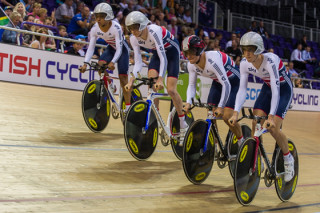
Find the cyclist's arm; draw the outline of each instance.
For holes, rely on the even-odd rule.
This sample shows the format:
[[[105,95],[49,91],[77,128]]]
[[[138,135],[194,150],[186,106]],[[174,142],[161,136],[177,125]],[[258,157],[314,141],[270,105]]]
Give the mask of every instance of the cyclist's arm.
[[[215,55],[214,59],[214,63],[212,64],[213,70],[219,81],[219,82],[222,86],[221,97],[219,102],[218,107],[224,108],[228,100],[231,90],[231,85],[229,81],[225,70],[222,62],[222,58]]]
[[[167,59],[164,46],[163,44],[162,33],[162,28],[160,27],[156,28],[151,28],[156,31],[152,33],[151,34],[154,40],[158,56],[160,60],[159,76],[163,77],[163,79],[167,69]]]
[[[280,87],[279,72],[277,67],[275,63],[272,63],[268,62],[267,65],[267,69],[269,73],[270,77],[270,85],[272,94],[271,99],[270,115],[275,115],[279,104],[280,96]]]
[[[95,32],[93,29],[90,33],[90,40],[89,45],[87,51],[85,55],[85,63],[89,63],[94,53],[97,37],[96,38]]]
[[[133,69],[133,73],[135,77],[137,77],[137,73],[141,71],[142,67],[142,59],[140,50],[140,46],[138,44],[137,39],[133,36],[130,37],[130,42],[134,52],[134,59],[135,63]]]
[[[246,64],[245,65],[243,61],[240,64],[240,84],[239,89],[237,93],[235,104],[235,108],[234,111],[240,112],[241,108],[244,103],[246,99],[246,94],[248,81],[248,77],[249,75],[247,71],[248,68]]]
[[[193,69],[194,65],[193,67],[188,61],[188,67],[187,65],[189,74],[189,80],[187,92],[187,100],[186,102],[190,104],[192,104],[192,98],[194,98],[196,93],[197,74],[195,70]]]
[[[116,47],[116,51],[112,60],[110,61],[113,62],[115,64],[118,60],[120,57],[122,53],[122,49],[124,40],[122,34],[123,36],[122,31],[120,25],[116,24],[115,23],[114,29],[115,41]]]

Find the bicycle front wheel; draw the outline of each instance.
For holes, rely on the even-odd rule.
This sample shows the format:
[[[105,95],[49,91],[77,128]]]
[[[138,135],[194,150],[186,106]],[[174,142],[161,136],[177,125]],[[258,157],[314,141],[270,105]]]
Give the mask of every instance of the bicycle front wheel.
[[[108,124],[110,117],[110,100],[106,90],[102,81],[96,80],[91,80],[86,86],[83,91],[82,100],[82,113],[87,126],[91,131],[96,132],[100,132],[104,130]]]
[[[203,120],[196,120],[191,126],[187,132],[185,136],[183,148],[183,156],[182,161],[185,174],[189,181],[195,184],[200,184],[206,180],[210,173],[213,165],[214,159],[215,148],[214,143],[214,134],[211,128],[209,132],[206,152],[203,149],[205,145],[206,136],[208,128],[208,123]]]
[[[287,201],[291,198],[295,191],[297,185],[299,170],[299,162],[297,150],[294,144],[291,140],[288,141],[289,149],[289,150],[294,159],[294,165],[295,173],[293,178],[289,182],[285,182],[283,177],[279,177],[279,178],[275,180],[275,185],[276,191],[278,196],[281,201]],[[277,173],[283,173],[284,171],[284,163],[283,154],[281,150],[277,151],[276,162],[275,168]],[[279,147],[276,149],[280,149]]]
[[[126,145],[131,155],[138,160],[145,160],[149,158],[153,153],[156,147],[158,139],[158,125],[156,117],[153,111],[151,109],[148,128],[146,130],[145,127],[147,119],[148,109],[148,103],[144,101],[138,101],[132,104],[128,112],[125,120],[124,129],[124,133]]]
[[[172,111],[172,119],[170,129],[171,127],[171,132],[174,133],[180,132],[180,120],[177,111],[173,107],[174,111]],[[180,146],[179,143],[180,138],[179,136],[177,140],[171,139],[171,146],[174,153],[176,157],[180,160],[182,160],[183,150],[183,146]],[[190,112],[186,115],[185,116],[185,120],[188,125],[191,126],[191,125],[194,120],[193,114]]]
[[[228,150],[227,150],[229,157],[231,157],[230,161],[228,163],[229,171],[232,177],[234,178],[234,172],[236,164],[236,157],[238,153],[239,149],[238,140],[235,134],[230,130],[229,131],[229,137],[227,141],[227,146],[226,146]],[[242,133],[244,138],[245,139],[251,136],[251,130],[249,126],[245,124],[241,124]]]
[[[234,187],[236,196],[239,202],[243,205],[247,205],[251,203],[255,196],[259,186],[261,174],[261,156],[258,148],[258,156],[256,162],[255,170],[253,170],[255,155],[256,141],[252,138],[247,138],[241,146],[238,155],[236,159],[236,164],[234,176]]]

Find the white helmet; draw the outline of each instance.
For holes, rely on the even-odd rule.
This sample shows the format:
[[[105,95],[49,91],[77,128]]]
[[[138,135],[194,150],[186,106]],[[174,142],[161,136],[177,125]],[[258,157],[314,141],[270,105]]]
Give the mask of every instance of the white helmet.
[[[102,13],[106,14],[105,20],[110,20],[114,19],[114,16],[113,11],[110,5],[106,3],[101,3],[97,5],[94,10],[94,14],[98,13]]]
[[[240,43],[240,49],[243,46],[256,46],[257,48],[255,52],[254,51],[254,55],[258,55],[262,53],[265,49],[264,47],[264,43],[262,38],[258,33],[254,32],[247,32],[249,33],[245,33],[241,38]]]
[[[137,24],[139,24],[139,31],[141,31],[146,28],[146,27],[150,22],[148,18],[142,13],[138,11],[134,11],[130,13],[126,16],[125,24],[127,28],[132,25]]]

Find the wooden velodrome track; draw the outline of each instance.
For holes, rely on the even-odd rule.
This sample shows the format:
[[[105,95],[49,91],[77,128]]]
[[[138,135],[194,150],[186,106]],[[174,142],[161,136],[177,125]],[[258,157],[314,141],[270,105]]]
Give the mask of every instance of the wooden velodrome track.
[[[106,130],[99,134],[92,133],[87,127],[82,117],[81,106],[82,91],[76,91],[0,82],[0,178],[0,212],[146,212],[253,212],[257,211],[306,212],[320,212],[320,181],[319,177],[320,153],[320,113],[308,112],[289,111],[284,124],[284,131],[295,143],[299,152],[300,168],[300,174],[296,191],[290,202],[283,203],[278,199],[274,186],[266,188],[262,179],[256,198],[250,206],[244,207],[239,204],[233,191],[233,181],[229,174],[228,168],[221,169],[215,164],[209,178],[201,185],[193,185],[185,177],[181,162],[176,159],[170,147],[163,147],[159,141],[157,149],[153,156],[147,161],[141,162],[135,160],[129,153],[126,148],[123,137],[123,128],[120,120],[111,120]],[[265,144],[268,154],[272,152],[274,144],[269,135],[265,137]],[[169,108],[169,102],[163,100],[160,108],[165,119]],[[221,134],[224,139],[227,131],[226,125],[220,122],[219,129]],[[196,118],[205,118],[205,111],[193,110]]]

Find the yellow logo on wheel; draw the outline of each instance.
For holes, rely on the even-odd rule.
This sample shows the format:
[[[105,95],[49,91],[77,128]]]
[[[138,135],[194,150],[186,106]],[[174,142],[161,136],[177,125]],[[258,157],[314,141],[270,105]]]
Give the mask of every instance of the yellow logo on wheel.
[[[155,147],[157,142],[158,135],[157,128],[155,128],[153,136],[153,147]]]
[[[138,96],[136,97],[141,97],[141,95],[138,89],[133,89],[134,93]]]
[[[249,200],[249,196],[245,191],[241,191],[240,196],[243,201],[248,201]]]
[[[278,180],[278,184],[280,191],[282,187],[282,178],[279,178]]]
[[[289,150],[291,153],[294,149],[294,148],[293,144],[289,143],[288,142]]]
[[[193,140],[193,132],[190,132],[187,140],[186,148],[186,152],[188,152],[190,150]]]
[[[248,145],[245,145],[243,149],[242,150],[240,157],[240,163],[243,162],[243,161],[245,158],[247,154],[248,149]]]
[[[110,114],[110,101],[111,100],[107,99],[106,108],[107,115],[109,118]]]
[[[97,124],[93,118],[89,118],[88,120],[91,126],[95,129],[97,129],[98,125]]]
[[[292,188],[292,191],[293,193],[296,187],[297,181],[297,175],[294,180]]]
[[[233,140],[233,144],[236,144],[238,141],[237,137],[235,136],[237,135],[234,135]]]
[[[140,153],[139,152],[138,148],[135,142],[132,138],[129,138],[129,144],[131,148],[132,151],[136,154]]]
[[[261,158],[259,154],[258,156],[258,174],[260,177],[261,173]]]
[[[204,172],[200,172],[202,173],[197,174],[195,178],[196,181],[200,181],[206,177],[206,173]]]
[[[209,139],[210,143],[213,148],[214,145],[214,138],[212,133],[210,130]]]
[[[172,131],[173,135],[175,133],[177,133],[176,126],[174,126],[172,127]],[[177,145],[177,140],[175,140],[177,139],[173,140],[174,144]]]
[[[89,88],[88,90],[88,94],[90,94],[96,90],[96,84],[92,84]]]
[[[145,108],[145,104],[137,104],[139,105],[135,106],[134,111],[136,112],[140,112],[144,110]]]

